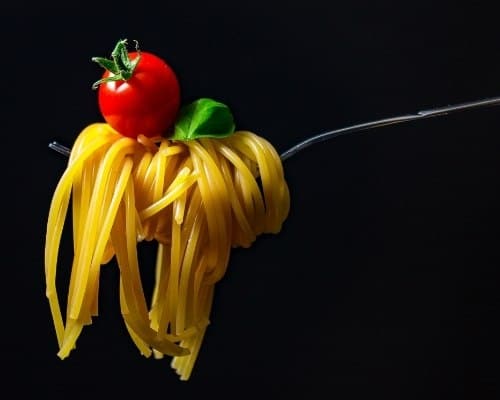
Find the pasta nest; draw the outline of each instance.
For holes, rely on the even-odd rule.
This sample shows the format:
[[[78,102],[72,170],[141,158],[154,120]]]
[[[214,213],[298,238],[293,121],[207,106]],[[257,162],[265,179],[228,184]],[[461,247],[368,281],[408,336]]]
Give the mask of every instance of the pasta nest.
[[[67,167],[55,190],[48,216],[45,251],[46,294],[48,298],[59,346],[58,356],[64,360],[74,347],[84,325],[88,325],[98,313],[98,294],[100,267],[115,257],[120,271],[120,306],[126,327],[133,341],[144,356],[172,356],[172,366],[183,380],[189,378],[209,322],[214,286],[225,274],[232,247],[249,247],[260,233],[279,233],[289,211],[289,193],[279,155],[268,141],[251,132],[241,131],[222,139],[200,139],[182,142],[161,138],[149,139],[140,135],[137,140],[122,136],[105,123],[96,123],[85,128],[74,143]],[[64,321],[56,289],[56,275],[59,247],[71,199],[71,206],[74,252]],[[158,242],[154,291],[150,299],[146,299],[141,281],[137,244],[144,240]]]

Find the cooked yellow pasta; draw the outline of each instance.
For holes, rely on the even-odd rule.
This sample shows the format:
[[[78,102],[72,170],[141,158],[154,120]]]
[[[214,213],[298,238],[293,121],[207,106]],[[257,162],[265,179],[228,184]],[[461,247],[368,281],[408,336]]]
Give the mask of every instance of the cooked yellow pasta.
[[[105,123],[89,125],[78,137],[73,147],[67,167],[56,188],[50,208],[47,226],[45,254],[46,289],[59,347],[58,357],[65,359],[74,347],[84,325],[88,325],[97,314],[100,267],[116,257],[120,272],[120,306],[127,330],[142,355],[160,358],[164,355],[173,356],[172,366],[184,381],[189,378],[208,325],[215,283],[225,275],[232,246],[249,247],[260,233],[278,233],[289,211],[289,194],[279,156],[268,141],[250,132],[237,132],[227,138],[213,139],[205,138],[184,142],[139,136],[137,140],[123,137]],[[64,319],[56,289],[56,276],[59,246],[70,200],[72,207],[74,254]],[[146,299],[141,282],[137,246],[141,240],[156,240],[158,244],[154,292],[151,299]]]

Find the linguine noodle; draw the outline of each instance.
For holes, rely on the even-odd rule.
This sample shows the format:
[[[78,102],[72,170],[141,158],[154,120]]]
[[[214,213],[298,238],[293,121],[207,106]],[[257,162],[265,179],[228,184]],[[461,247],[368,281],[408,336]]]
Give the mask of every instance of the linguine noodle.
[[[50,208],[47,226],[45,254],[46,289],[59,346],[58,356],[64,360],[74,347],[84,325],[88,325],[97,314],[100,267],[116,257],[120,272],[120,306],[127,330],[138,349],[145,356],[173,356],[172,366],[184,381],[190,377],[208,323],[215,283],[225,275],[232,246],[249,247],[260,233],[278,233],[289,211],[289,194],[279,156],[268,141],[250,132],[239,131],[228,137],[219,139],[200,139],[181,142],[160,138],[151,139],[140,135],[137,140],[122,136],[106,124],[98,123],[84,128],[74,144],[67,167],[56,188]],[[63,319],[55,284],[58,259],[58,250],[70,200],[73,223],[74,255],[67,299],[66,315]],[[155,282],[152,298],[146,299],[141,282],[137,246],[141,240],[158,241]]]

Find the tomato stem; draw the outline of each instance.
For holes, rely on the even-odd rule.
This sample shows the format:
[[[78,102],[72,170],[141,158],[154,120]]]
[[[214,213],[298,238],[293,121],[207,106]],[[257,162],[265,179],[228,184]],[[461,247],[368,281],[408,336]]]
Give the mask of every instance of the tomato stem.
[[[93,57],[92,60],[111,73],[108,77],[98,80],[92,86],[93,89],[97,89],[100,84],[106,82],[123,80],[126,81],[131,78],[136,67],[140,60],[140,52],[137,40],[135,42],[138,55],[134,60],[130,60],[127,49],[127,38],[119,40],[111,54],[111,59],[100,57]]]

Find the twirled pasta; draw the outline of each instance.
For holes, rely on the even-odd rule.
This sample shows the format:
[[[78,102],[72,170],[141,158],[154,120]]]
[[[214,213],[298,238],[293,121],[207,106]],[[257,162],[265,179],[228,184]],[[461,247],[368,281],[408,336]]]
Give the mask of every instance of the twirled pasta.
[[[181,142],[161,138],[151,139],[141,136],[136,140],[121,136],[105,123],[92,124],[82,131],[74,144],[67,167],[56,188],[50,208],[47,226],[45,254],[46,292],[49,302],[59,346],[58,356],[64,360],[74,347],[84,325],[90,324],[97,311],[100,267],[116,256],[120,271],[120,305],[125,324],[133,341],[143,355],[173,356],[172,365],[183,380],[189,378],[208,324],[215,283],[223,277],[229,261],[231,246],[249,247],[260,233],[278,233],[289,212],[289,194],[279,156],[269,142],[253,133],[241,131],[222,139],[203,139]],[[72,205],[74,256],[69,286],[66,315],[63,319],[56,289],[56,274],[59,246],[70,200]],[[149,305],[142,287],[136,245],[143,240],[156,240],[158,244],[155,287]]]

